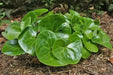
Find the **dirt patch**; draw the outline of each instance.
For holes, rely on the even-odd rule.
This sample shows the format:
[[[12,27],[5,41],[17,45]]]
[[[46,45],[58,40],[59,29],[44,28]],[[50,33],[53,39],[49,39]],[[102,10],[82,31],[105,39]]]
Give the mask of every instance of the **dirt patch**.
[[[64,67],[60,67],[54,68],[56,67],[50,67],[40,63],[41,62],[38,62],[37,58],[33,56],[25,54],[26,55],[14,56],[15,57],[5,55],[0,52],[0,75],[113,75],[113,64],[111,64],[108,60],[109,58],[113,56],[113,50],[110,50],[104,47],[101,47],[99,46],[100,51],[99,52],[95,54],[94,52],[89,59],[85,60],[82,59],[77,65],[69,65]],[[95,19],[99,19],[100,21],[101,27],[111,38],[111,42],[113,46],[113,17],[109,16],[106,12],[102,15],[100,16],[96,16],[94,13],[92,17]],[[8,25],[5,24],[0,27],[0,51],[2,47],[6,40],[6,39],[2,37],[1,32],[5,30]],[[19,19],[18,18],[17,16],[15,20],[19,20],[20,20],[21,18],[20,16]]]

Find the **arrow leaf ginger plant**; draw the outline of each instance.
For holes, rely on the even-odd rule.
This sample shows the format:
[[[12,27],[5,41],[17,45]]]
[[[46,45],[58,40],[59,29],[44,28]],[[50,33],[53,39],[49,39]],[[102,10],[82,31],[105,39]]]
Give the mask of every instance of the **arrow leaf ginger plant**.
[[[31,55],[37,56],[40,62],[46,65],[52,66],[56,67],[63,66],[70,64],[77,64],[80,60],[82,58],[86,59],[94,52],[98,52],[98,48],[97,45],[102,45],[110,49],[112,49],[112,47],[109,41],[110,41],[110,37],[100,28],[98,20],[94,20],[90,18],[80,16],[80,14],[75,11],[71,10],[70,9],[69,13],[61,14],[54,14],[51,10],[49,13],[47,9],[37,9],[27,13],[23,18],[21,22],[14,22],[8,26],[4,33],[3,31],[2,34],[7,40],[8,40],[2,48],[2,53],[13,56],[19,55],[27,53]]]

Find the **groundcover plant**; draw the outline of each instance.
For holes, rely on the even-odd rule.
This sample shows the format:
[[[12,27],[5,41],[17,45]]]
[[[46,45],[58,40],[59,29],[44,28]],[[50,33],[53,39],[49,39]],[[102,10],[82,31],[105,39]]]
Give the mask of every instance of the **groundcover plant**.
[[[98,45],[102,45],[110,49],[112,49],[112,47],[110,43],[110,37],[100,28],[98,20],[94,20],[90,18],[80,16],[80,14],[75,11],[71,10],[70,9],[69,13],[62,14],[60,13],[54,14],[53,11],[49,11],[46,9],[37,9],[27,13],[23,18],[21,22],[14,22],[8,26],[4,33],[3,31],[2,34],[7,40],[8,40],[2,48],[2,53],[13,56],[19,55],[27,53],[31,55],[37,56],[37,57],[41,63],[45,64],[45,65],[57,67],[60,66],[64,66],[70,64],[77,64],[80,60],[82,58],[86,59],[94,52],[98,52]]]

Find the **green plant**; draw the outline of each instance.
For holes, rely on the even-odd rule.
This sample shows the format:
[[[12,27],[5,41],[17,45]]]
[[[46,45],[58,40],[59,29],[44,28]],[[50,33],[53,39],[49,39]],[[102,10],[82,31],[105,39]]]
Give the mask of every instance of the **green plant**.
[[[64,14],[54,14],[51,10],[49,13],[47,9],[36,9],[38,10],[31,11],[26,14],[23,18],[21,22],[14,22],[8,26],[8,27],[5,32],[2,32],[2,34],[5,38],[9,40],[5,44],[2,48],[2,53],[13,56],[27,53],[31,55],[37,56],[40,62],[46,65],[57,67],[60,66],[64,66],[70,64],[77,64],[80,60],[82,58],[86,59],[90,56],[92,52],[98,52],[98,48],[97,45],[99,44],[104,46],[110,49],[112,49],[112,47],[109,41],[110,41],[110,37],[100,28],[98,20],[93,20],[93,19],[80,16],[80,14],[72,10],[70,10],[70,12],[63,15]]]
[[[92,13],[95,12],[98,14],[102,14],[104,10],[105,11],[108,11],[109,13],[113,11],[113,6],[112,8],[113,4],[113,0],[1,0],[2,3],[4,3],[2,11],[3,10],[6,14],[6,16],[10,18],[11,15],[17,13],[19,13],[32,10],[39,8],[46,7],[44,8],[49,8],[49,10],[51,10],[57,7],[60,7],[60,5],[64,5],[63,9],[64,8],[65,8],[67,12],[68,9],[72,9],[76,11],[81,12],[83,14],[85,15],[83,16],[91,16]]]
[[[2,13],[0,9],[0,21],[3,17],[4,19],[5,13],[5,12]],[[0,6],[4,4],[2,3],[0,3]]]
[[[48,7],[52,5],[55,0],[43,0],[40,2],[44,3],[46,7]]]
[[[6,13],[5,14],[8,18],[12,18],[10,17],[15,14],[20,14],[24,12],[25,13],[28,11],[34,10],[35,9],[40,8],[43,6],[41,5],[45,5],[41,3],[41,0],[1,0],[2,4],[3,2],[2,11]]]
[[[2,23],[10,23],[10,21],[8,20],[2,20],[5,16],[5,12],[2,12],[1,8],[0,10],[0,25],[1,27]],[[3,5],[3,3],[0,3],[0,5]]]

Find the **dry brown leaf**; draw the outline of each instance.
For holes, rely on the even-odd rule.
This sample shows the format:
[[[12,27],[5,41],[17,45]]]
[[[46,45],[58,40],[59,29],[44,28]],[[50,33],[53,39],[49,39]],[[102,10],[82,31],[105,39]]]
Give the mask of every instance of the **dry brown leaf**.
[[[5,42],[5,39],[0,37],[0,44]]]
[[[94,9],[94,6],[93,6],[88,9],[92,10]]]
[[[107,60],[113,64],[113,57],[112,57]]]

